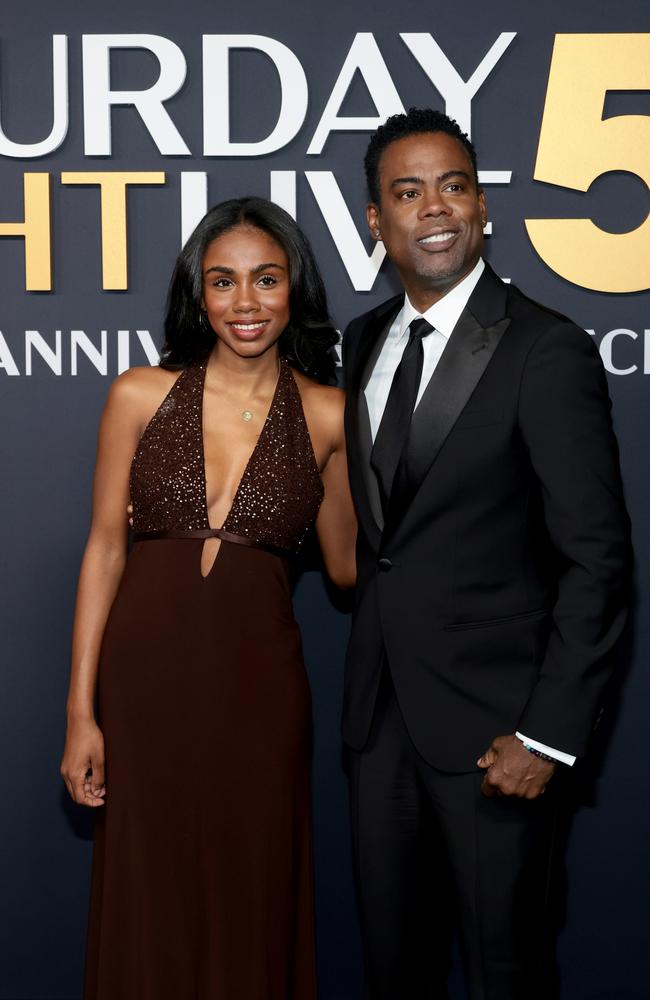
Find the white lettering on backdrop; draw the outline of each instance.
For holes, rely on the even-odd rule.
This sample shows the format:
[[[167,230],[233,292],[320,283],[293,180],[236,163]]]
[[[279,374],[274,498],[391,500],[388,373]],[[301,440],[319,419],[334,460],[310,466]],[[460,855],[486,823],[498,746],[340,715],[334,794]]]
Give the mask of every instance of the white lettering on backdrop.
[[[68,132],[68,40],[66,35],[54,35],[52,40],[53,56],[52,60],[53,122],[52,130],[47,138],[39,142],[31,143],[17,143],[6,137],[0,124],[0,156],[23,158],[42,157],[56,150],[63,144]],[[0,97],[0,110],[3,103]]]
[[[90,156],[110,156],[112,151],[111,130],[111,110],[113,106],[126,105],[134,106],[160,152],[164,155],[192,155],[163,104],[179,92],[185,81],[187,68],[185,58],[180,48],[169,39],[151,34],[116,34],[112,35],[83,35],[82,40],[85,155]],[[160,77],[150,88],[138,91],[112,91],[110,81],[110,56],[112,49],[145,49],[155,55],[160,65]]]
[[[50,372],[57,376],[86,374],[95,371],[104,376],[119,374],[135,364],[158,365],[159,352],[150,331],[145,329],[100,330],[98,334],[89,334],[82,330],[57,330],[44,334],[37,330],[25,330],[7,338],[0,330],[0,373],[10,376],[31,376],[40,372]],[[587,330],[597,341],[605,369],[609,374],[623,376],[639,372],[650,376],[650,328],[639,332],[630,329],[618,328],[601,334]]]
[[[279,40],[261,35],[207,34],[203,36],[203,155],[211,157],[257,157],[280,150],[294,140],[304,125],[310,95],[306,72],[294,52]],[[85,156],[112,156],[113,109],[131,105],[161,156],[189,156],[193,155],[166,105],[185,86],[187,62],[179,45],[160,34],[85,34],[81,36],[83,121]],[[372,33],[360,32],[354,36],[305,154],[318,157],[333,132],[373,131],[387,116],[404,108],[391,72]],[[298,176],[304,176],[355,290],[371,291],[386,253],[380,243],[367,250],[364,223],[352,216],[333,171],[270,171],[269,196],[296,218]],[[262,53],[271,61],[280,82],[280,105],[269,134],[244,143],[231,139],[230,84],[232,58],[248,49]],[[514,32],[501,32],[468,79],[464,80],[430,33],[403,33],[400,38],[443,99],[448,112],[456,116],[464,129],[471,133],[471,102],[515,37]],[[67,137],[69,113],[68,38],[57,34],[52,39],[53,125],[48,138],[32,143],[16,143],[4,135],[0,126],[0,156],[27,158],[50,154],[62,145]],[[203,171],[180,171],[180,237],[184,243],[209,205],[208,174]],[[111,85],[111,63],[115,54],[131,49],[157,61],[158,75],[154,83],[141,89],[117,90]],[[375,116],[357,117],[341,115],[341,109],[357,72],[364,81],[377,112]],[[495,170],[480,173],[482,183],[510,183],[511,171]],[[41,278],[34,275],[26,276],[26,288],[51,290],[51,277]],[[2,235],[23,235],[27,251],[30,234],[17,224],[5,227]],[[41,253],[47,252],[47,227],[39,235]],[[25,211],[36,210],[25,194]],[[117,287],[104,275],[103,288]],[[129,277],[125,275],[118,287],[126,289]],[[120,248],[126,263],[127,247]]]
[[[264,155],[282,149],[292,141],[302,128],[308,107],[309,89],[305,70],[292,49],[276,39],[259,35],[207,35],[203,37],[203,97],[204,155],[248,157]],[[188,156],[192,154],[164,104],[184,87],[188,65],[178,44],[160,34],[86,34],[81,36],[85,155],[90,156],[111,156],[111,110],[119,106],[133,106],[162,156]],[[319,156],[332,132],[373,131],[387,116],[404,110],[397,88],[373,34],[362,32],[355,35],[306,153]],[[264,53],[272,61],[280,81],[281,103],[275,125],[268,136],[252,142],[233,142],[230,138],[230,56],[236,50],[256,50]],[[443,99],[446,111],[471,135],[471,102],[516,36],[516,32],[501,32],[468,80],[463,79],[430,33],[402,33],[400,37]],[[67,35],[54,35],[52,40],[53,126],[48,138],[34,143],[14,143],[0,130],[0,156],[20,158],[37,158],[57,150],[67,137],[69,96]],[[161,71],[154,85],[141,90],[118,91],[111,88],[111,52],[118,50],[141,50],[155,55]],[[374,117],[343,117],[339,113],[356,72],[360,72],[378,112]]]

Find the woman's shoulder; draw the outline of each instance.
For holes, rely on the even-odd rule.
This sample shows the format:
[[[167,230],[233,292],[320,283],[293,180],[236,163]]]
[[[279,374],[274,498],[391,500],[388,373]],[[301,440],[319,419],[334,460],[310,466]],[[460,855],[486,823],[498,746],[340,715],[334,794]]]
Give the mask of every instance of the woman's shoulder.
[[[306,420],[311,431],[324,436],[335,443],[342,439],[345,402],[345,394],[343,390],[336,387],[323,385],[294,370],[293,374],[299,389]]]
[[[124,395],[145,392],[152,392],[159,388],[170,388],[183,372],[170,370],[157,366],[145,366],[133,367],[128,369],[116,377],[112,384],[112,390]]]
[[[293,369],[294,378],[298,386],[303,404],[315,407],[334,416],[342,416],[345,403],[345,392],[340,388],[321,384],[300,372]]]
[[[106,410],[127,417],[132,417],[139,423],[148,420],[157,409],[181,373],[164,369],[158,366],[143,366],[131,368],[119,375],[112,383],[107,397]]]
[[[172,371],[156,366],[132,367],[118,376],[113,382],[108,392],[114,401],[129,404],[137,403],[138,401],[145,402],[159,394],[168,392],[182,372]]]

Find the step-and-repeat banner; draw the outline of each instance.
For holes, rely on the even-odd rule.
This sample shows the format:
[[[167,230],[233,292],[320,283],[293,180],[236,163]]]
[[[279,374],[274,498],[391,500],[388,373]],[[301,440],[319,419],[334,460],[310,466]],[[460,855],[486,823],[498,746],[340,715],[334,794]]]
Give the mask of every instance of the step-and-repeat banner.
[[[0,20],[0,310],[1,696],[0,1000],[80,998],[92,831],[90,817],[66,800],[58,777],[75,581],[88,523],[97,421],[110,381],[130,365],[156,364],[166,286],[181,242],[211,203],[251,193],[269,196],[290,211],[309,234],[327,283],[333,318],[339,327],[397,290],[396,280],[365,232],[362,158],[370,132],[387,116],[416,104],[447,110],[475,141],[492,223],[485,254],[500,275],[583,325],[598,343],[609,378],[637,554],[636,608],[620,676],[591,766],[585,767],[566,857],[568,888],[559,951],[564,1000],[621,1000],[646,996],[647,844],[650,839],[645,741],[649,705],[648,469],[650,357],[650,202],[650,10],[646,0],[446,4],[433,0],[280,3],[187,0],[182,4],[118,0],[106,5],[33,1],[4,3]],[[346,797],[338,725],[348,612],[325,588],[317,568],[306,570],[295,592],[313,693],[315,720],[314,796],[320,978],[322,1000],[355,1000],[361,996],[361,959],[352,885]]]

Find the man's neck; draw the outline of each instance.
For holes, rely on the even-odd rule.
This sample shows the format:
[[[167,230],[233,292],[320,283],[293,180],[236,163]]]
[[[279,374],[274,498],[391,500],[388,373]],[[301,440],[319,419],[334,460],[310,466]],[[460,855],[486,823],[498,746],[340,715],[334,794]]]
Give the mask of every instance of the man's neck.
[[[464,274],[442,289],[422,288],[421,284],[414,288],[405,286],[405,292],[407,300],[418,314],[423,315],[430,309],[465,282],[469,284],[476,271],[480,269],[476,280],[472,282],[472,287],[484,269],[484,263],[480,257]]]

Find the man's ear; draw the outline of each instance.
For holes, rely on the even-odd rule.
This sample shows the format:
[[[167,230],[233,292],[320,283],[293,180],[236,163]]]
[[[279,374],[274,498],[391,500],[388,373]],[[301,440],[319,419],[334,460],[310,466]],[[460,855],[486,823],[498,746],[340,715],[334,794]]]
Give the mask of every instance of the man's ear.
[[[372,237],[375,241],[381,241],[380,210],[376,204],[372,203],[367,205],[366,213],[367,221],[370,233]]]
[[[488,217],[487,213],[487,209],[484,190],[481,188],[479,188],[478,196],[480,209],[481,213],[481,217],[483,222],[483,226],[485,227]]]

